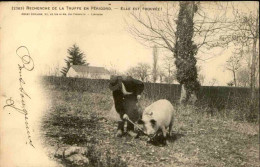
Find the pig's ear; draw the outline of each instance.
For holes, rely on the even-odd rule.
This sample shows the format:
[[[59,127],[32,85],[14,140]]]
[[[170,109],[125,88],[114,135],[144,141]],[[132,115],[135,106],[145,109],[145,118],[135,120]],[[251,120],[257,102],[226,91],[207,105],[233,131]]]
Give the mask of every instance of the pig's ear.
[[[150,121],[153,127],[156,123],[156,120],[152,119]]]
[[[141,119],[140,119],[136,122],[139,124],[144,124],[144,121]]]

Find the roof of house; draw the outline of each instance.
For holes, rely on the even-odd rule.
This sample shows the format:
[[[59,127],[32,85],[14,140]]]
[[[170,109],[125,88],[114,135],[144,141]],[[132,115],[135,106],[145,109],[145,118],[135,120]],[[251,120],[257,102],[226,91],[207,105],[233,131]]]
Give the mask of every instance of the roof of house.
[[[106,74],[110,74],[108,73],[110,72],[103,67],[88,66],[86,65],[72,65],[71,68],[73,68],[76,72],[87,73],[87,72],[92,73]]]

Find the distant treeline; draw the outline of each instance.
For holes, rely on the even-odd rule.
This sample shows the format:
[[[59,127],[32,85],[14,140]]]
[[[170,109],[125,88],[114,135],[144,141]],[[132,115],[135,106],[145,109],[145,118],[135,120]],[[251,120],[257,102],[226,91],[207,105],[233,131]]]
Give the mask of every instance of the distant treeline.
[[[220,86],[216,87],[211,86],[202,86],[198,94],[198,100],[196,105],[203,108],[207,108],[211,109],[210,112],[216,111],[227,110],[236,110],[235,113],[240,114],[244,114],[243,119],[249,117],[256,120],[257,119],[259,102],[259,91],[256,92],[257,95],[255,100],[255,105],[254,112],[250,112],[249,108],[251,99],[250,98],[250,88],[230,87],[224,87]],[[108,88],[109,80],[101,79],[72,78],[62,77],[45,76],[41,78],[43,79],[44,86],[51,87],[61,90],[77,91],[82,92],[105,93],[111,93]],[[154,100],[165,98],[175,104],[179,102],[181,91],[180,85],[174,84],[147,83],[145,84],[145,88],[143,94],[145,97]]]

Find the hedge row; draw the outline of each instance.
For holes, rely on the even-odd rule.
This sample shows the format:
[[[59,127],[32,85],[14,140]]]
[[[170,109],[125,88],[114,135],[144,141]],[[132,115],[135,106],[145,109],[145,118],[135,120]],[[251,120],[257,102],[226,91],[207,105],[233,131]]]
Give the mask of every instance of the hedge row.
[[[239,110],[243,112],[248,112],[250,104],[251,99],[250,98],[250,89],[246,88],[230,87],[216,87],[202,86],[199,92],[198,97],[198,105],[200,106],[217,109],[218,110],[223,110],[228,109]],[[45,86],[52,86],[56,88],[54,89],[66,90],[83,92],[85,91],[97,93],[110,93],[110,90],[108,88],[109,80],[99,79],[74,78],[63,77],[46,76],[42,78]],[[143,94],[146,97],[154,100],[163,99],[161,98],[167,99],[173,103],[178,103],[181,93],[181,89],[180,85],[174,84],[145,83],[145,88]],[[259,101],[259,95],[257,92],[257,97],[255,101],[255,117],[257,117]]]

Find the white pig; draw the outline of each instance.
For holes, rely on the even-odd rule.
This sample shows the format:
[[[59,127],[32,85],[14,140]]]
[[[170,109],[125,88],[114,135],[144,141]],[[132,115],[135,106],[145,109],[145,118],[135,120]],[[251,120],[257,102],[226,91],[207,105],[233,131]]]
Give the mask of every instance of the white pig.
[[[166,140],[167,130],[165,130],[169,127],[169,135],[171,135],[170,133],[171,133],[173,122],[173,117],[174,109],[172,105],[168,100],[165,99],[159,100],[151,104],[150,106],[146,107],[142,115],[142,119],[138,122],[144,125],[144,133],[148,135],[150,137],[154,136],[160,131],[158,130],[162,130],[163,136]]]

